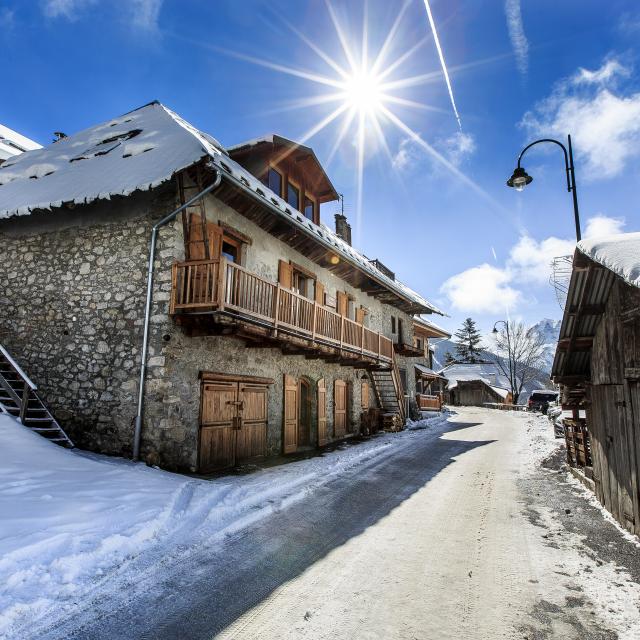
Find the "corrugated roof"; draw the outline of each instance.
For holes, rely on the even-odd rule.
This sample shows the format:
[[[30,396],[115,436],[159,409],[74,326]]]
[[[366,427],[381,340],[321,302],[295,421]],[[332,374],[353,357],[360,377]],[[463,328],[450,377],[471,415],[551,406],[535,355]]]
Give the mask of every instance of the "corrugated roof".
[[[126,196],[138,190],[149,190],[171,179],[176,173],[208,158],[211,164],[238,187],[258,197],[269,210],[340,255],[342,259],[370,276],[400,297],[420,308],[421,312],[430,312],[446,315],[434,305],[402,283],[388,277],[371,264],[369,260],[327,228],[316,225],[290,206],[239,164],[230,158],[220,143],[211,136],[200,131],[160,103],[153,102],[138,109],[65,138],[42,149],[22,153],[0,167],[0,219],[31,214],[35,210],[51,210],[68,203],[79,205],[101,199],[108,200],[115,196]]]

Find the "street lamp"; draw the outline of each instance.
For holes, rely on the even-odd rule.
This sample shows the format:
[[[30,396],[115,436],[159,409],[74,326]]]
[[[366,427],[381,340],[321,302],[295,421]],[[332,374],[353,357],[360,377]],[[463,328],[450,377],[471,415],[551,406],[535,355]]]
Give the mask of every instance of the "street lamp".
[[[505,325],[507,336],[509,335],[509,327],[508,322],[503,320],[500,320],[495,322],[492,332],[494,334],[498,334],[499,332],[497,328],[497,324],[501,323]]]
[[[553,139],[543,139],[537,140],[525,147],[521,152],[518,158],[517,166],[512,175],[507,181],[507,186],[515,188],[518,191],[522,191],[524,187],[531,183],[533,179],[525,170],[521,165],[521,160],[526,151],[534,145],[544,142],[554,143],[562,148],[564,154],[567,179],[567,190],[572,193],[577,241],[581,241],[581,236],[577,195],[573,156],[571,138],[569,134],[568,139],[568,150],[560,141]]]

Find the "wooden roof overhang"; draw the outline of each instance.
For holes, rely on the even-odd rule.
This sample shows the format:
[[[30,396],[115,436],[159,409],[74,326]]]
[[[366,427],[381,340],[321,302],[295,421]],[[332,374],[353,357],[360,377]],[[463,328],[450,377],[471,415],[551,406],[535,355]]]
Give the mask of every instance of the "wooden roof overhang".
[[[228,149],[229,156],[241,164],[244,157],[254,154],[268,154],[270,161],[277,165],[287,161],[297,166],[307,177],[314,186],[314,190],[319,202],[323,203],[338,200],[339,195],[312,148],[281,136],[275,134],[264,139],[252,141],[235,146]]]
[[[449,338],[450,334],[445,331],[433,326],[428,326],[423,323],[418,321],[414,318],[413,325],[414,334],[420,337],[429,338]]]
[[[338,239],[310,221],[300,213],[288,207],[283,210],[281,202],[276,198],[266,196],[268,191],[257,187],[253,190],[249,181],[244,177],[237,178],[224,164],[224,159],[219,164],[224,168],[222,183],[215,192],[215,197],[246,217],[272,235],[354,287],[374,297],[382,302],[393,306],[409,314],[440,312],[434,307],[430,307],[406,294],[401,286],[396,286],[391,282],[385,282],[385,276],[377,273],[367,260],[354,250],[349,252]],[[337,264],[331,262],[338,256]]]
[[[553,364],[551,378],[557,383],[574,388],[579,395],[590,377],[591,352],[594,338],[616,274],[595,262],[576,249],[573,261],[573,266],[560,333]]]

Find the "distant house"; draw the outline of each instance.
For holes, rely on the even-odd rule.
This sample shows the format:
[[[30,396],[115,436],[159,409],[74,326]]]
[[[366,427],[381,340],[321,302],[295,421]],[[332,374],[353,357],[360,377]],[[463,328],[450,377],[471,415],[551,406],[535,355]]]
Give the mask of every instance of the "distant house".
[[[512,404],[512,396],[508,379],[500,370],[496,364],[490,363],[467,364],[463,363],[452,363],[438,373],[448,381],[445,395],[447,403],[454,406],[482,406],[486,404]]]
[[[0,124],[0,165],[9,158],[25,151],[33,150],[41,148],[41,145],[9,128]]]
[[[413,322],[414,345],[423,352],[423,356],[414,362],[414,370],[416,394],[416,403],[419,410],[441,410],[444,399],[444,392],[446,384],[446,379],[434,370],[434,347],[428,342],[432,339],[447,339],[451,337],[450,333],[429,320],[416,315]]]
[[[553,380],[561,385],[562,408],[573,411],[573,419],[568,421],[569,432],[577,434],[578,449],[586,475],[592,475],[598,499],[624,527],[640,535],[640,232],[583,240],[577,244],[562,323],[552,371]]]
[[[139,441],[141,458],[163,467],[204,473],[263,456],[287,454],[348,438],[359,432],[363,416],[376,409],[380,418],[401,427],[406,415],[406,399],[416,395],[413,361],[424,361],[426,350],[414,344],[414,315],[443,314],[421,295],[402,284],[392,271],[352,247],[347,219],[337,215],[335,232],[320,223],[320,206],[338,200],[336,189],[311,148],[275,134],[228,148],[156,102],[18,156],[0,166],[0,268],[4,274],[0,303],[0,336],[5,348],[32,378],[44,400],[75,442],[88,449],[128,456]],[[145,313],[151,228],[158,229],[149,312]],[[20,396],[6,389],[8,410],[18,415]],[[147,318],[149,353],[143,364],[141,353]]]

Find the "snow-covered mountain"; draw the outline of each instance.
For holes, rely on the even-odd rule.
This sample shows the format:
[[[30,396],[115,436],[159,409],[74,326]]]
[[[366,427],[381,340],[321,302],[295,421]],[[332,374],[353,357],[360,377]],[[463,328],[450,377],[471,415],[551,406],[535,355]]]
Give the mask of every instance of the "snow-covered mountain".
[[[561,320],[554,320],[546,318],[533,325],[532,330],[540,336],[544,343],[544,364],[542,368],[547,372],[551,371],[552,366],[561,325]]]

